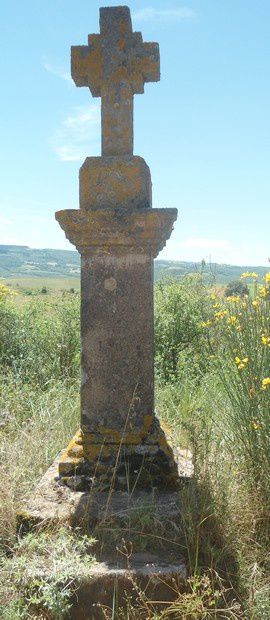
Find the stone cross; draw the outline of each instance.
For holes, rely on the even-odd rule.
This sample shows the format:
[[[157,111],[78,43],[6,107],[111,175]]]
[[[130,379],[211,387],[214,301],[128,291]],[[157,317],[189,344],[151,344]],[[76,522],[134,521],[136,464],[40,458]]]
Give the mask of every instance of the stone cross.
[[[89,86],[93,96],[102,96],[102,157],[87,157],[80,170],[80,208],[76,210],[62,210],[55,214],[67,237],[77,248],[81,255],[81,376],[81,422],[79,431],[63,454],[59,466],[59,473],[65,483],[86,488],[95,477],[110,485],[113,476],[115,484],[129,486],[140,477],[149,485],[169,482],[169,477],[175,473],[172,455],[154,413],[154,394],[153,281],[153,260],[170,236],[177,213],[177,209],[153,209],[151,197],[151,177],[149,168],[143,159],[132,154],[133,146],[133,94],[143,92],[144,82],[159,80],[159,52],[157,43],[143,43],[141,34],[132,32],[130,13],[127,7],[100,8],[100,35],[90,35],[88,46],[72,47],[72,75],[77,86]]]
[[[94,97],[101,97],[102,105],[101,109],[102,119],[102,156],[119,155],[131,155],[133,151],[133,94],[144,93],[144,82],[159,81],[160,77],[159,62],[159,49],[157,43],[143,43],[141,33],[133,33],[129,9],[128,7],[100,8],[100,34],[89,35],[88,46],[72,46],[71,51],[71,71],[74,82],[78,86],[88,86]]]

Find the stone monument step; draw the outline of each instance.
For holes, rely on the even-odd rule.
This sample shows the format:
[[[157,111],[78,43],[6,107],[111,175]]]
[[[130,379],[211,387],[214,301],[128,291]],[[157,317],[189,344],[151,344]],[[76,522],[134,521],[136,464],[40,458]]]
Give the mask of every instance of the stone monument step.
[[[88,531],[92,533],[96,527],[105,530],[108,524],[114,529],[123,527],[125,523],[132,531],[131,522],[149,521],[153,520],[157,523],[175,522],[180,521],[181,506],[179,498],[179,491],[163,490],[153,488],[149,491],[131,488],[130,492],[111,489],[104,491],[94,487],[86,492],[79,491],[61,483],[59,476],[59,464],[64,451],[61,451],[58,456],[37,485],[35,491],[30,498],[24,500],[17,514],[18,531],[24,533],[36,528],[53,525],[60,526],[66,524],[75,527],[82,526]],[[192,455],[188,450],[178,450],[178,458],[179,480],[184,484],[189,481],[193,474]]]
[[[185,589],[187,573],[185,564],[183,560],[173,561],[161,554],[143,553],[136,553],[131,558],[116,562],[112,557],[96,563],[89,571],[89,576],[80,582],[73,600],[73,604],[69,612],[71,620],[105,620],[103,610],[106,609],[107,613],[106,617],[110,617],[110,610],[117,609],[118,606],[125,609],[128,604],[143,610],[144,601],[147,601],[148,608],[163,609],[165,603],[169,603],[177,599],[177,594]]]
[[[74,491],[67,486],[59,484],[58,470],[60,454],[38,484],[30,499],[25,501],[18,515],[18,530],[21,535],[31,531],[38,532],[41,528],[68,526],[81,529],[96,539],[96,544],[90,549],[96,558],[96,562],[88,568],[90,573],[76,576],[76,589],[69,614],[70,620],[103,620],[110,617],[111,609],[131,605],[140,608],[144,600],[153,609],[163,609],[165,603],[174,602],[179,592],[185,591],[187,571],[183,554],[184,543],[181,528],[181,504],[179,491],[161,491],[153,488],[151,492],[136,489],[130,493],[112,490],[108,492],[94,490],[87,492]],[[192,473],[191,464],[187,458],[188,454],[183,451],[187,460],[185,473]],[[103,616],[105,608],[108,616]]]

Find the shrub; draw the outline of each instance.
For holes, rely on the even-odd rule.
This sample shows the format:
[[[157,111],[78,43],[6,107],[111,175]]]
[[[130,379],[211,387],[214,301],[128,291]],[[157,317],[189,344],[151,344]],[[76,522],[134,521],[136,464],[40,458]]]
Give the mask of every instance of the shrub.
[[[236,281],[231,281],[226,287],[224,294],[226,297],[231,296],[237,296],[242,297],[249,294],[249,290],[247,285],[240,280],[234,280]]]
[[[0,303],[0,366],[2,366],[2,372],[10,370],[21,380],[37,384],[44,388],[53,379],[78,377],[79,368],[79,336],[80,332],[79,323],[79,310],[78,297],[66,294],[59,298],[34,300],[33,303],[18,307],[11,303]]]
[[[155,287],[155,359],[157,374],[160,381],[166,383],[182,376],[186,373],[193,376],[199,376],[206,371],[208,363],[205,354],[205,345],[201,323],[202,317],[208,313],[208,304],[207,289],[203,283],[201,274],[186,275],[181,281],[171,279],[160,280]]]
[[[14,294],[8,287],[1,283],[0,284],[0,302],[2,305],[5,301],[6,303],[7,298]]]
[[[90,567],[94,564],[95,560],[91,552],[94,540],[85,536],[75,535],[66,528],[54,530],[49,530],[33,534],[29,534],[19,541],[15,547],[16,554],[11,558],[2,558],[2,569],[6,584],[1,594],[0,609],[2,618],[31,618],[49,617],[58,620],[64,620],[69,612],[72,597],[76,592],[81,580],[87,577]],[[6,605],[5,598],[10,599]]]

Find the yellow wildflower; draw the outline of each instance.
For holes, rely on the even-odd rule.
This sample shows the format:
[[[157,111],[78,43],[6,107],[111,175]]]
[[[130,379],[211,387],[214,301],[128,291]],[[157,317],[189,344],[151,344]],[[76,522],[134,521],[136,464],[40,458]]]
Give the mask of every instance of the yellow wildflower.
[[[206,320],[208,321],[204,321],[200,323],[200,325],[202,328],[206,328],[211,326],[212,324],[211,320]]]
[[[250,277],[255,278],[259,277],[257,276],[259,275],[254,272],[246,272],[242,273],[240,277],[241,277],[241,279],[249,278]]]
[[[267,294],[267,291],[265,286],[260,286],[259,289],[259,293],[260,297],[265,298]]]
[[[268,378],[264,378],[262,381],[261,389],[264,390],[266,390],[270,384],[270,377],[266,377]]]
[[[235,362],[237,366],[238,369],[241,370],[245,367],[249,360],[248,356],[242,359],[240,359],[237,355],[235,358]]]
[[[232,325],[237,321],[237,317],[235,316],[230,316],[228,319],[228,324],[231,325]]]
[[[259,305],[259,303],[257,299],[256,299],[252,301],[252,304],[254,308],[257,308]]]
[[[8,287],[1,283],[0,284],[0,301],[4,301],[7,297],[13,295],[14,293]]]
[[[264,279],[266,283],[270,283],[270,272],[269,272],[267,273],[266,273],[263,279]]]
[[[222,310],[224,311],[219,311],[215,313],[214,312],[214,316],[217,321],[221,319],[228,314],[228,311],[226,310]]]
[[[257,423],[254,419],[251,424],[251,428],[254,430],[258,430],[262,427],[261,426],[258,422]]]
[[[229,302],[240,303],[241,300],[240,297],[236,296],[229,296],[224,299]]]

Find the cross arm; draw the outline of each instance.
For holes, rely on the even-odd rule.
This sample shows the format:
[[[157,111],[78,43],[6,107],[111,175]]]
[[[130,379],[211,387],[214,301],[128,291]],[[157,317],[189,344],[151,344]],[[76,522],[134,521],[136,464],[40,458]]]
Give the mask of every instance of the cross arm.
[[[134,94],[142,94],[144,91],[144,83],[149,82],[155,82],[160,80],[160,66],[159,47],[158,43],[143,43],[141,33],[135,32],[137,33],[133,33],[134,48],[135,52],[133,56],[131,56],[130,72],[131,78],[131,82]]]
[[[76,46],[71,46],[71,74],[76,86],[82,87],[83,86],[88,86],[91,92],[94,97],[101,97],[102,66],[101,55],[100,47],[101,49],[100,35],[90,35],[88,41],[88,45]]]
[[[141,69],[143,76],[145,82],[156,82],[160,80],[160,62],[159,47],[158,43],[151,42],[143,43],[144,53],[144,58],[142,64]]]

